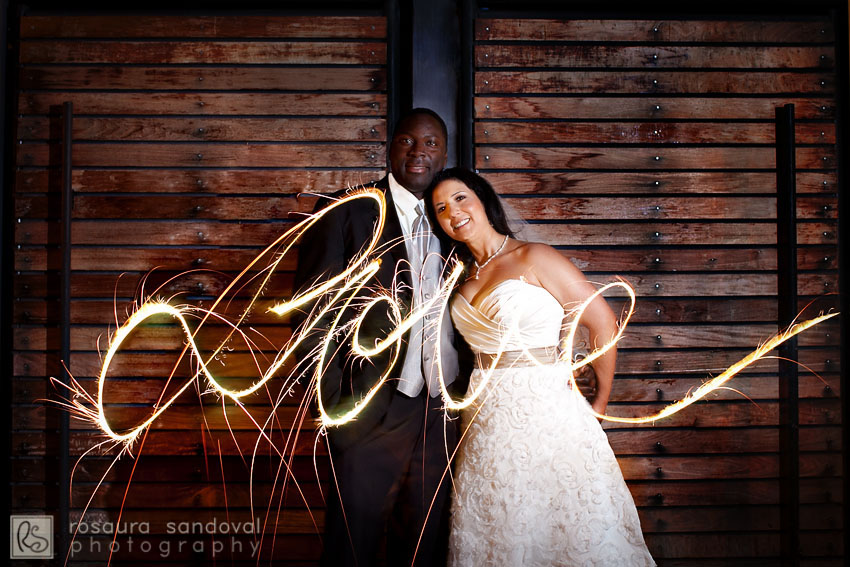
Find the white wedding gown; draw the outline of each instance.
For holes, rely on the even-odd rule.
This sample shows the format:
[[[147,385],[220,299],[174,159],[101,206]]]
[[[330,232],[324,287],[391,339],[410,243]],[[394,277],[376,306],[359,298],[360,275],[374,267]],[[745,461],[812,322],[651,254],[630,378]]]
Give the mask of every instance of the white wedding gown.
[[[564,365],[551,364],[544,366],[518,366],[496,369],[480,397],[463,414],[461,440],[454,481],[449,558],[450,567],[612,566],[625,567],[655,565],[645,545],[636,509],[606,436],[585,399],[569,387],[568,371]],[[511,279],[498,283],[476,307],[457,293],[450,308],[455,325],[475,352],[496,353],[505,335],[509,339],[503,350],[556,346],[565,311],[556,299],[544,289],[521,280]],[[484,375],[477,368],[471,377],[470,392]],[[508,328],[516,332],[506,335]]]

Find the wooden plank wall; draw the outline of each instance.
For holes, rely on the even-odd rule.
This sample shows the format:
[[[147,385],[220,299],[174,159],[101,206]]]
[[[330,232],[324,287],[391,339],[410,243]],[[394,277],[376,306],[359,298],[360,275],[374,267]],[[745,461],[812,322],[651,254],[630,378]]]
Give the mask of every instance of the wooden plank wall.
[[[21,19],[17,176],[15,188],[16,240],[12,496],[14,513],[55,512],[58,504],[58,412],[39,401],[51,395],[48,376],[59,376],[59,299],[60,105],[69,100],[73,105],[72,372],[86,389],[93,392],[109,330],[128,317],[133,303],[163,284],[156,296],[191,305],[208,306],[257,253],[292,225],[291,211],[311,211],[315,199],[295,197],[301,191],[325,192],[379,178],[385,166],[386,113],[386,19],[378,16],[246,17],[27,16]],[[279,565],[316,564],[323,512],[318,478],[328,478],[321,447],[314,472],[312,424],[297,438],[288,434],[297,412],[298,395],[279,398],[280,381],[246,401],[245,411],[191,386],[132,450],[136,460],[126,456],[110,469],[115,450],[96,450],[77,466],[72,492],[72,518],[76,522],[94,492],[71,565],[105,565],[112,529],[124,501],[113,564],[256,564],[258,555]],[[163,384],[184,344],[183,333],[169,320],[156,325],[136,334],[111,367],[107,415],[115,426],[128,427],[144,419],[163,391],[173,392],[193,370],[180,364],[170,387]],[[288,322],[264,312],[269,303],[288,294],[295,257],[289,256],[244,329],[264,353],[274,353],[289,335]],[[243,387],[269,360],[253,361],[245,340],[236,340],[212,363],[216,373]],[[72,462],[102,439],[88,422],[71,420]],[[229,535],[218,523],[259,521],[264,536]],[[249,286],[231,294],[228,315],[239,313],[253,289]],[[212,324],[200,341],[209,353],[227,327]],[[263,425],[274,403],[280,404],[262,439],[254,420]],[[291,480],[281,489],[289,465],[300,483],[300,494]],[[297,455],[285,463],[275,452]],[[201,521],[201,529],[179,523]],[[260,553],[251,547],[262,540]]]
[[[475,165],[532,222],[544,240],[557,246],[594,280],[602,283],[619,276],[632,283],[638,294],[638,307],[621,346],[611,414],[645,416],[678,399],[750,351],[777,330],[777,279],[774,108],[791,102],[796,106],[798,253],[800,306],[809,316],[838,303],[830,293],[838,290],[835,67],[832,24],[826,17],[802,21],[664,20],[603,20],[503,19],[492,17],[475,21],[474,65]],[[669,419],[637,427],[605,426],[636,501],[650,550],[663,565],[743,565],[773,563],[780,554],[777,361],[773,358],[748,369],[725,390]],[[801,546],[805,565],[841,565],[842,560],[840,423],[838,325],[831,323],[800,336],[800,373]]]

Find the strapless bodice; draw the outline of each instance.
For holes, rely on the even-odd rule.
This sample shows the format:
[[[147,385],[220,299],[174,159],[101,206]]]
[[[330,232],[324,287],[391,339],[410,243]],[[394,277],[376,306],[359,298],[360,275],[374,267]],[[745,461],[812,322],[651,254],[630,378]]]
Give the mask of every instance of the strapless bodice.
[[[487,291],[474,306],[458,292],[451,303],[451,315],[456,328],[475,352],[492,353],[542,347],[557,346],[564,317],[563,307],[547,290],[520,279],[508,279],[500,282]]]

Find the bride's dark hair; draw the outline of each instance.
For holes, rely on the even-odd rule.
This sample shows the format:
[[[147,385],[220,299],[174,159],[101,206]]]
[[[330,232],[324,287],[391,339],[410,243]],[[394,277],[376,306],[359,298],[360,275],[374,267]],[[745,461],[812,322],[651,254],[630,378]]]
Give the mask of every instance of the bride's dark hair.
[[[450,180],[458,181],[473,191],[481,202],[490,223],[497,232],[512,237],[516,236],[509,226],[507,217],[498,195],[490,183],[479,175],[465,168],[459,167],[444,169],[435,176],[424,195],[425,206],[433,232],[440,240],[444,251],[453,249],[458,257],[467,264],[473,259],[471,254],[465,245],[454,241],[444,232],[437,219],[432,197],[436,187],[443,182]]]

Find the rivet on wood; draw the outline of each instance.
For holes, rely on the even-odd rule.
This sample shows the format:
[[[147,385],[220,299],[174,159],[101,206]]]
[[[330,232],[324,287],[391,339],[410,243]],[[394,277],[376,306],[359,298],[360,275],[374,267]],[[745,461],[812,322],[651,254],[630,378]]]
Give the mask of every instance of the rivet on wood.
[[[825,132],[821,131],[820,134],[821,137],[825,137]]]
[[[658,334],[660,335],[656,335],[656,339],[657,341],[661,341],[662,339],[662,335]]]
[[[373,153],[374,154],[370,154],[369,157],[370,160],[374,160],[376,157],[377,156]]]
[[[656,186],[660,186],[660,181],[656,180],[655,182],[654,180],[654,185]]]
[[[489,81],[488,80],[484,80],[484,84],[487,85],[489,85]]]
[[[488,25],[486,28],[485,26],[485,31],[488,32],[490,31],[490,27]]]
[[[661,209],[661,207],[657,205],[656,204],[655,209],[656,211],[660,211]]]
[[[489,131],[488,130],[484,130],[484,135],[487,136],[489,135]]]
[[[199,161],[200,160],[203,158],[203,154],[202,153],[198,153],[197,155],[196,153],[196,157]]]
[[[822,86],[822,87],[826,85],[826,81],[822,80],[820,82],[820,86]]]
[[[654,160],[656,161],[660,161],[661,160],[661,156],[654,156]]]
[[[826,106],[821,106],[820,110],[823,112],[826,112],[827,108]]]
[[[826,59],[826,55],[822,55],[824,54],[820,55],[820,60],[822,61]]]
[[[204,81],[204,77],[202,76],[200,77],[198,77],[198,81],[201,82],[202,82]]]
[[[199,134],[203,134],[205,130],[201,127],[202,128],[198,128],[198,132]]]
[[[203,232],[199,231],[198,233],[197,231],[197,238],[200,240],[205,240],[205,236]]]
[[[370,80],[370,82],[374,84],[375,82],[376,84],[377,80],[375,77],[371,77]]]
[[[830,287],[829,286],[829,282],[824,282],[824,283],[823,287],[826,288]]]
[[[830,261],[830,257],[826,256],[825,256],[822,261],[825,263],[828,263]]]
[[[489,54],[485,53],[484,56],[484,58],[489,58]]]
[[[195,205],[197,206],[193,207],[193,213],[197,214],[203,211],[203,207],[200,205]]]
[[[375,55],[375,51],[370,51],[370,55],[373,56]]]
[[[371,134],[377,134],[377,130],[375,128],[371,128],[370,131]]]
[[[831,359],[826,359],[825,361],[825,365],[827,365],[827,366],[831,365]]]
[[[822,159],[824,161],[828,161],[828,156],[823,156]]]
[[[657,316],[658,315],[661,315],[662,310],[660,308],[656,308],[655,312]]]
[[[656,111],[660,111],[661,109],[661,105],[656,104],[654,108]]]
[[[661,284],[659,283],[655,283],[654,286],[655,289],[659,289],[661,288]]]
[[[197,180],[196,178],[196,185],[201,186],[203,185],[203,183],[202,179],[198,178]]]
[[[657,85],[658,84],[658,80],[657,79],[653,79],[653,85]]]
[[[655,449],[658,451],[663,451],[664,449],[664,448],[663,444],[659,441],[655,443]]]
[[[657,60],[658,59],[658,55],[657,54],[653,54],[653,60]]]
[[[828,205],[824,205],[823,210],[826,212],[830,210],[830,206]]]
[[[658,27],[654,27],[653,30],[654,33],[658,33],[659,32],[659,28]]]
[[[490,156],[489,155],[485,155],[484,157],[485,161],[489,161],[490,160]]]
[[[485,109],[488,110],[490,110],[490,105],[485,105]]]
[[[656,471],[656,476],[660,477],[664,474],[663,473],[662,467],[657,467],[655,473]]]
[[[827,384],[824,388],[824,393],[828,395],[832,393],[832,390],[830,386],[828,385]]]
[[[661,360],[657,360],[655,363],[655,364],[657,367],[661,367],[663,364],[663,362]]]
[[[204,107],[205,105],[206,104],[202,101],[200,101],[197,103],[199,107]]]

